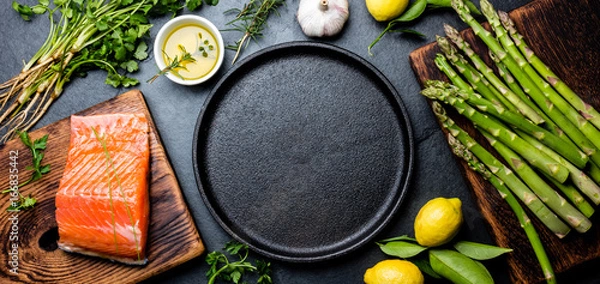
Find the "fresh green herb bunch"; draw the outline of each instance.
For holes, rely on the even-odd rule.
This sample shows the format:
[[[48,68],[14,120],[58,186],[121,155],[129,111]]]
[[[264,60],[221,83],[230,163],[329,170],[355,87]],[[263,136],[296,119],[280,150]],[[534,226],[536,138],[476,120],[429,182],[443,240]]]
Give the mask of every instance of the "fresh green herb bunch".
[[[3,99],[0,108],[0,144],[14,137],[16,130],[26,131],[40,119],[54,101],[62,94],[65,84],[70,81],[73,75],[83,76],[91,69],[102,69],[108,72],[106,83],[115,87],[128,87],[139,84],[138,80],[126,75],[138,70],[138,62],[148,57],[146,39],[150,28],[149,17],[179,12],[184,6],[191,10],[197,9],[202,4],[202,0],[142,0],[138,1],[128,0],[54,0],[52,5],[48,0],[39,0],[36,5],[23,5],[13,0],[12,7],[26,20],[30,20],[34,15],[47,13],[49,20],[49,33],[44,43],[19,74],[0,85],[0,93]],[[204,0],[205,4],[216,5],[219,0]]]
[[[218,279],[232,283],[246,283],[246,281],[240,282],[246,273],[256,273],[258,276],[256,283],[259,284],[272,284],[271,271],[271,263],[257,259],[254,265],[248,260],[249,250],[248,246],[235,241],[231,241],[225,244],[224,250],[230,255],[238,257],[240,259],[236,261],[231,261],[224,253],[216,251],[209,253],[206,258],[206,262],[210,265],[210,269],[207,271],[206,275],[208,279],[208,284],[213,284]]]
[[[236,50],[236,53],[232,61],[232,65],[236,61],[242,49],[249,45],[249,39],[256,40],[263,35],[262,33],[265,27],[268,17],[273,13],[278,14],[277,8],[285,3],[285,0],[251,0],[240,9],[236,8],[227,11],[225,13],[234,12],[238,15],[233,20],[226,24],[232,27],[225,31],[238,31],[243,33],[243,35],[235,44],[229,45],[225,48]]]

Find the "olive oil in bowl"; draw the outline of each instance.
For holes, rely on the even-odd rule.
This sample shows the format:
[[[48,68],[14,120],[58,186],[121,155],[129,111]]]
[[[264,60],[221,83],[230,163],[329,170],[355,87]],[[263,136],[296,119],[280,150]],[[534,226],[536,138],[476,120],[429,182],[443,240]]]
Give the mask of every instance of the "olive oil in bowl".
[[[214,25],[204,18],[198,16],[186,15],[172,19],[162,27],[157,36],[154,47],[155,60],[160,70],[168,69],[169,70],[166,74],[169,79],[177,83],[185,85],[192,85],[201,83],[207,80],[217,72],[223,60],[224,51],[223,46],[223,40],[218,30]]]

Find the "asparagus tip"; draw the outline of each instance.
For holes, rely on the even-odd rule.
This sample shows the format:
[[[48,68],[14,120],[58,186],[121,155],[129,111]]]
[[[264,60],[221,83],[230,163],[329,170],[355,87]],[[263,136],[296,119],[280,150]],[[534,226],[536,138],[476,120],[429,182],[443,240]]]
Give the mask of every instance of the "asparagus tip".
[[[492,18],[496,18],[496,12],[492,4],[487,0],[480,0],[480,5],[482,13],[489,19]]]
[[[458,30],[457,30],[452,26],[448,24],[444,24],[444,30],[447,36],[453,40],[454,41],[455,39],[460,37]]]

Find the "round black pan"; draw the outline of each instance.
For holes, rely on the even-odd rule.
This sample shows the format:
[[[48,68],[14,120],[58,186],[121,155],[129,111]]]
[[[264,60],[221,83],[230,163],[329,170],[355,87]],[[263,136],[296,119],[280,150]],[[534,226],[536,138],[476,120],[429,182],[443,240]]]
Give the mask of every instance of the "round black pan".
[[[396,91],[386,78],[368,62],[349,51],[326,44],[310,42],[290,42],[271,47],[249,56],[240,62],[219,81],[206,101],[198,119],[194,135],[193,156],[196,179],[205,203],[216,220],[232,237],[248,245],[255,251],[271,258],[294,262],[315,262],[343,255],[370,241],[390,220],[399,207],[407,189],[414,158],[411,126],[404,107]]]

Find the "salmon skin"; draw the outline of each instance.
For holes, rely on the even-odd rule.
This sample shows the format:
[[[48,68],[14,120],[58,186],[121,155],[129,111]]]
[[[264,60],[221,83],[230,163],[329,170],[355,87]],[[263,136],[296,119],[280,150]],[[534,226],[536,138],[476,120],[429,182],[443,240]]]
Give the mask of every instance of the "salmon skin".
[[[71,116],[71,130],[70,143],[65,170],[55,199],[56,211],[55,215],[58,226],[59,237],[58,246],[65,251],[100,257],[132,265],[143,265],[147,262],[146,255],[146,244],[148,236],[149,208],[148,178],[149,174],[149,128],[147,118],[142,114],[109,114],[93,116]]]

